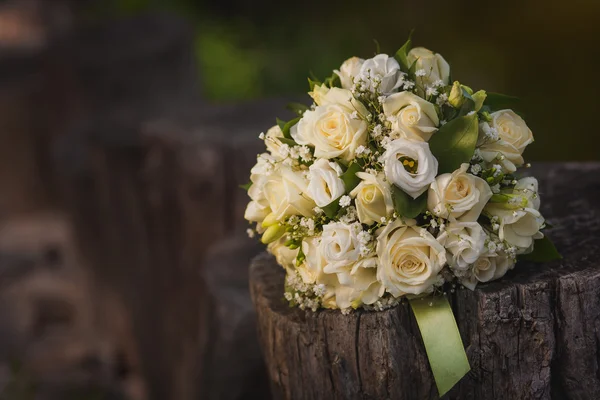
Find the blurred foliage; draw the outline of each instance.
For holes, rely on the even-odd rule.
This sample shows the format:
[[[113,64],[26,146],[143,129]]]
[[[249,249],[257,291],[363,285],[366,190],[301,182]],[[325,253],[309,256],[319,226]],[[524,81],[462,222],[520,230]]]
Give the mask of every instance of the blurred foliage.
[[[298,93],[306,90],[309,70],[319,77],[326,77],[345,59],[353,55],[368,57],[375,53],[374,39],[378,40],[383,52],[393,53],[403,43],[411,29],[415,28],[415,45],[424,45],[444,55],[453,68],[453,77],[474,88],[511,94],[522,98],[523,112],[536,137],[536,144],[528,153],[534,159],[600,159],[600,136],[589,132],[596,130],[594,116],[598,103],[596,96],[600,89],[600,82],[595,76],[600,57],[597,42],[600,32],[600,2],[584,0],[565,2],[561,0],[507,0],[500,2],[477,0],[430,0],[426,2],[374,0],[370,2],[351,0],[280,2],[272,0],[221,0],[217,2],[185,0],[106,0],[89,3],[94,16],[126,15],[149,10],[166,10],[186,15],[197,31],[196,52],[206,98],[222,101]]]

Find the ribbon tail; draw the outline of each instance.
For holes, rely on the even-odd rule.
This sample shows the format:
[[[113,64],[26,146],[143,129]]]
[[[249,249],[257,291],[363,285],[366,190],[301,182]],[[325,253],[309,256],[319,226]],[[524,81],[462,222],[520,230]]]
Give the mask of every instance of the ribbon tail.
[[[470,367],[452,309],[446,297],[437,295],[418,298],[409,300],[419,328],[440,397],[445,394],[469,372]]]

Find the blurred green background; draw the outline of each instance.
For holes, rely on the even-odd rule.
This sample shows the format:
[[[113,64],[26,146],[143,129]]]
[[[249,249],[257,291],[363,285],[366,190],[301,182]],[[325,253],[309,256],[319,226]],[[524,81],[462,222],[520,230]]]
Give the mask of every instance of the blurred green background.
[[[600,131],[596,125],[596,113],[600,103],[597,98],[600,88],[600,1],[584,0],[548,0],[491,2],[464,0],[395,1],[374,0],[370,1],[346,0],[325,1],[313,0],[280,2],[266,1],[223,0],[218,2],[182,0],[108,0],[94,3],[84,11],[93,19],[165,9],[183,15],[193,23],[196,33],[195,51],[202,76],[204,95],[213,101],[235,101],[300,93],[307,89],[306,78],[310,70],[320,77],[327,76],[352,54],[367,58],[375,53],[374,39],[380,43],[381,50],[391,54],[404,42],[411,29],[415,29],[414,42],[441,53],[452,66],[454,78],[473,87],[514,95],[522,99],[521,109],[537,140],[526,155],[532,160],[600,160]]]

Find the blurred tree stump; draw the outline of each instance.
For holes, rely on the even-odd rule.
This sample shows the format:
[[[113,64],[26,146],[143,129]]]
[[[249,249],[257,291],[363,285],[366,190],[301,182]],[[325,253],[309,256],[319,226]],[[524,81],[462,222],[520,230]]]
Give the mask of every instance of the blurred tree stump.
[[[472,370],[446,397],[450,399],[523,399],[578,398],[600,398],[600,331],[597,324],[600,319],[600,182],[600,163],[568,164],[540,164],[531,172],[540,179],[543,212],[556,227],[549,232],[565,259],[544,265],[521,263],[502,280],[478,286],[477,290],[457,289],[450,297]],[[284,273],[272,257],[265,255],[254,260],[250,272],[251,290],[258,317],[259,334],[275,398],[296,399],[319,399],[324,398],[357,399],[369,398],[424,399],[438,398],[415,319],[407,302],[384,312],[358,311],[345,316],[338,311],[305,311],[289,307],[282,298]]]
[[[179,103],[158,115],[120,110],[100,115],[79,126],[61,140],[59,158],[67,208],[75,221],[78,244],[92,268],[95,281],[120,302],[132,320],[133,335],[151,398],[193,399],[201,394],[210,398],[236,398],[233,394],[245,395],[243,386],[223,394],[224,382],[214,371],[226,371],[226,361],[250,363],[232,368],[229,373],[246,374],[244,381],[255,380],[259,369],[253,350],[258,346],[254,335],[223,334],[229,324],[239,324],[240,332],[253,332],[251,310],[236,308],[242,297],[250,305],[249,295],[241,277],[248,264],[241,258],[241,262],[203,262],[210,245],[245,229],[243,217],[248,195],[238,186],[249,181],[248,173],[263,145],[256,137],[271,125],[273,109],[283,109],[285,102],[280,100],[251,103],[224,107],[196,106],[188,102]],[[229,283],[219,272],[221,268],[238,271]],[[226,301],[220,297],[221,286],[229,293],[240,292]],[[228,322],[224,310],[230,310],[241,320]],[[242,352],[231,352],[228,344],[238,349],[249,347]],[[219,303],[218,312],[209,305]],[[214,378],[201,377],[205,373]]]
[[[210,400],[237,400],[255,398],[266,399],[270,397],[266,371],[258,343],[255,315],[250,296],[248,284],[248,266],[252,258],[261,252],[264,247],[244,234],[237,234],[218,242],[208,252],[200,274],[205,287],[204,299],[206,310],[203,326],[209,328],[204,348],[200,350],[200,368],[201,392],[199,398]]]
[[[54,206],[54,186],[52,174],[52,161],[50,156],[51,138],[64,127],[66,111],[66,99],[70,94],[62,71],[57,66],[58,41],[69,31],[71,24],[71,12],[64,2],[59,0],[50,2],[38,0],[11,0],[0,3],[0,140],[2,144],[0,150],[0,219],[16,213],[25,213]]]
[[[86,270],[76,252],[69,223],[59,214],[44,213],[12,218],[0,224],[0,397],[11,399],[35,398],[40,399],[60,399],[71,398],[66,393],[112,394],[110,398],[144,399],[139,377],[129,366],[130,373],[126,375],[118,373],[124,360],[119,360],[117,356],[120,351],[112,340],[105,326],[99,324],[92,294],[93,290]]]

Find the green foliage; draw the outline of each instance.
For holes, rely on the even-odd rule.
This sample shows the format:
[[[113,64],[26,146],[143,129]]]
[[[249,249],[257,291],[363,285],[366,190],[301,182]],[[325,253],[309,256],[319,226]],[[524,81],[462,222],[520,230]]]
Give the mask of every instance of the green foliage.
[[[392,184],[392,193],[395,211],[397,212],[399,216],[409,219],[414,218],[425,211],[427,207],[427,191],[415,199],[396,186]]]
[[[408,73],[410,69],[410,66],[407,57],[408,54],[412,48],[412,37],[414,30],[411,30],[409,37],[402,47],[396,52],[394,57],[400,65],[402,71]]]
[[[344,183],[346,193],[350,193],[360,182],[360,178],[356,176],[356,173],[361,171],[361,167],[357,162],[350,164],[347,170],[340,177]]]
[[[324,213],[328,218],[333,219],[336,217],[341,207],[339,204],[339,199],[336,199],[329,204],[321,208],[324,212]]]
[[[295,146],[298,144],[292,139],[291,139],[283,137],[279,137],[277,138],[281,143],[286,144],[290,146]]]
[[[276,121],[278,126],[279,126],[283,133],[284,138],[288,139],[293,140],[290,133],[290,129],[301,119],[301,117],[297,117],[287,122],[277,118]]]
[[[238,186],[242,189],[246,191],[248,191],[251,186],[252,186],[252,182],[248,182],[248,183],[240,185]]]
[[[336,73],[333,73],[333,74],[324,80],[324,84],[329,87],[331,88],[334,87],[341,87],[341,81],[339,77]]]
[[[548,237],[546,235],[541,239],[535,240],[534,244],[534,248],[532,252],[528,254],[520,255],[519,258],[521,260],[533,262],[548,262],[556,260],[562,259],[562,257],[554,245]]]
[[[429,144],[432,153],[437,158],[439,165],[438,170],[438,174],[452,172],[460,167],[462,163],[469,162],[473,156],[478,136],[478,117],[476,113],[459,117],[443,125],[430,139]]]

